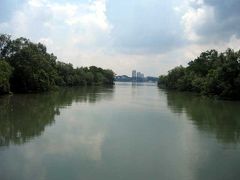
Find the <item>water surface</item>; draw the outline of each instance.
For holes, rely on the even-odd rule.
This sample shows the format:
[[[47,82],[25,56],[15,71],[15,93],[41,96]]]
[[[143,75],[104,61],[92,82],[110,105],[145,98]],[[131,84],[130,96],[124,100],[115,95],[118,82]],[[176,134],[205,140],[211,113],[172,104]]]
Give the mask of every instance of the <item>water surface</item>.
[[[0,97],[0,180],[34,180],[57,180],[61,179],[86,180],[155,180],[159,179],[174,180],[231,180],[240,179],[240,145],[240,102],[219,101],[201,97],[188,93],[183,93],[161,90],[154,84],[141,84],[119,83],[112,87],[66,88],[55,92],[40,94],[16,95]]]

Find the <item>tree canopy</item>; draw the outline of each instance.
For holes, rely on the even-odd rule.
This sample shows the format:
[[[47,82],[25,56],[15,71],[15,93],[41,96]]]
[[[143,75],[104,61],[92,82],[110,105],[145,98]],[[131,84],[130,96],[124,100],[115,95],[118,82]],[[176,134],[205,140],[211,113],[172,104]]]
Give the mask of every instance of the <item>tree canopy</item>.
[[[46,46],[40,43],[34,43],[27,39],[22,37],[14,40],[13,41],[9,35],[2,34],[0,37],[0,94],[11,92],[38,92],[47,91],[53,89],[58,86],[73,86],[92,85],[113,84],[114,76],[114,72],[111,70],[105,70],[101,68],[93,66],[89,67],[80,67],[74,68],[72,64],[59,61],[57,61],[57,57],[52,54],[48,54]]]
[[[10,86],[9,79],[11,75],[12,71],[12,69],[10,65],[5,61],[4,60],[0,60],[0,94],[4,94],[9,92],[10,90]]]
[[[192,61],[188,63],[188,67],[181,67],[183,66],[176,67],[168,72],[168,74],[160,76],[158,82],[159,86],[165,86],[166,88],[179,90],[184,91],[189,91],[198,92],[207,95],[215,95],[222,98],[233,99],[240,100],[240,51],[235,52],[231,49],[227,49],[224,53],[219,53],[215,50],[212,50],[201,53],[199,57]]]

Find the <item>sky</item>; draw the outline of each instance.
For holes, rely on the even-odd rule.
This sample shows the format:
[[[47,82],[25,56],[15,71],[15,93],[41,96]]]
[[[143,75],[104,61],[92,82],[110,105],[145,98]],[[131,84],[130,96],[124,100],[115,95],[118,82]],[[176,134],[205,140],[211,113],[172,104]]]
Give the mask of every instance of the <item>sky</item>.
[[[162,74],[166,74],[169,70],[179,65],[186,66],[189,61],[194,60],[201,52],[212,49],[223,51],[228,48],[232,48],[236,50],[240,50],[240,0],[132,0],[0,0],[0,33],[10,34],[13,38],[24,37],[28,38],[34,42],[41,42],[47,46],[48,52],[53,53],[57,56],[59,61],[71,63],[76,67],[96,65],[103,68],[112,69],[117,75],[131,75],[131,71],[135,69],[142,72],[146,75],[153,76],[158,76]]]

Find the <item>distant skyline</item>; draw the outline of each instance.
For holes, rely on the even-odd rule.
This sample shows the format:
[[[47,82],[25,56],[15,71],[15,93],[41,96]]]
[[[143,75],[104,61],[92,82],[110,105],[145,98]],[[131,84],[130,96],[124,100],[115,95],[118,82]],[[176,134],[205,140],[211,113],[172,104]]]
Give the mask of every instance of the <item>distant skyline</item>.
[[[198,56],[200,52],[210,49],[215,49],[222,51],[229,47],[239,51],[240,47],[240,5],[239,0],[170,0],[166,1],[154,0],[0,0],[0,33],[6,33],[11,35],[15,38],[22,36],[30,39],[36,42],[43,42],[47,47],[49,52],[53,52],[57,56],[60,61],[69,62],[76,66],[87,66],[94,65],[106,68],[110,68],[118,74],[124,74],[131,76],[132,70],[135,69],[149,76],[157,76],[165,73],[172,68],[178,65],[185,65],[191,60]]]

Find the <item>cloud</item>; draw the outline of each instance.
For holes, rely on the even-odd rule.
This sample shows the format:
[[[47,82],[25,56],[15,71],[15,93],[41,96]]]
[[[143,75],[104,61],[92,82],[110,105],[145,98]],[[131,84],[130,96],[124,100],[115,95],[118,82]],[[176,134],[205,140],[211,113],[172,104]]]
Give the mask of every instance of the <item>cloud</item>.
[[[151,0],[150,1],[144,0],[139,1],[129,0],[111,0],[107,5],[108,9],[107,14],[111,23],[114,27],[112,31],[113,42],[116,49],[124,53],[131,53],[135,54],[142,53],[156,53],[164,53],[184,44],[184,39],[178,34],[181,34],[182,30],[180,25],[179,18],[175,12],[174,12],[172,7],[174,4],[178,4],[179,0],[171,0],[167,1]]]
[[[109,23],[105,14],[106,10],[105,5],[106,4],[105,0],[97,0],[84,3],[70,3],[66,2],[62,3],[58,3],[50,0],[29,0],[24,3],[20,9],[14,12],[10,21],[4,22],[0,24],[0,31],[12,34],[14,37],[18,37],[22,36],[30,38],[36,41],[46,42],[49,46],[50,50],[58,54],[59,53],[62,58],[66,58],[73,53],[73,54],[78,51],[80,46],[82,50],[94,51],[101,49],[106,45],[108,45],[109,39],[109,34],[111,30],[111,26]],[[65,54],[61,52],[69,52]]]
[[[165,54],[170,50],[183,44],[183,40],[178,34],[179,30],[173,22],[178,22],[174,14],[172,14],[172,7],[170,6],[173,1],[166,3],[160,2],[156,0],[152,0],[152,4],[146,3],[147,1],[136,2],[134,1],[115,1],[97,0],[84,2],[74,1],[32,0],[27,0],[18,10],[14,12],[9,20],[0,24],[0,31],[11,34],[15,37],[23,36],[35,41],[39,41],[47,45],[49,52],[52,52],[58,56],[60,60],[73,63],[76,66],[85,66],[94,65],[106,68],[110,68],[119,74],[130,74],[132,69],[137,69],[150,75],[158,75],[159,72],[166,72],[173,64],[172,55],[168,55],[171,59]],[[166,59],[170,59],[168,64]]]
[[[203,34],[207,36],[211,36],[215,39],[221,39],[225,40],[230,38],[234,35],[236,35],[239,39],[240,31],[240,23],[239,25],[240,19],[240,5],[239,0],[225,0],[220,2],[215,0],[205,0],[205,4],[209,6],[214,7],[215,11],[215,24],[207,24],[205,25],[209,28],[203,28],[199,30],[199,33]]]
[[[224,41],[226,42],[230,40],[234,35],[239,39],[240,31],[240,24],[239,26],[240,18],[240,10],[239,12],[240,7],[239,0],[225,0],[221,1],[213,0],[186,0],[185,3],[185,8],[181,7],[184,12],[182,16],[182,22],[185,30],[185,34],[188,40],[201,42],[203,43]]]
[[[152,0],[70,0],[10,0],[0,2],[0,10],[4,10],[4,15],[0,19],[0,32],[11,34],[15,38],[22,36],[29,38],[36,42],[41,42],[47,45],[49,52],[53,52],[62,61],[71,63],[75,66],[88,66],[93,65],[112,69],[118,74],[126,74],[130,75],[132,69],[136,69],[148,75],[157,75],[166,73],[170,69],[180,64],[185,65],[203,51],[210,49],[224,50],[229,47],[239,49],[240,36],[240,7],[239,0],[224,0],[220,2],[216,0],[170,0],[166,1]],[[17,1],[19,5],[15,5],[13,9],[8,8]]]
[[[187,39],[191,41],[198,41],[202,39],[201,34],[200,34],[197,32],[199,28],[200,28],[205,25],[203,24],[209,23],[213,23],[214,21],[214,10],[212,7],[203,5],[203,6],[197,8],[189,7],[187,11],[182,17],[182,22],[184,26],[184,31]],[[198,1],[197,3],[199,3]]]

